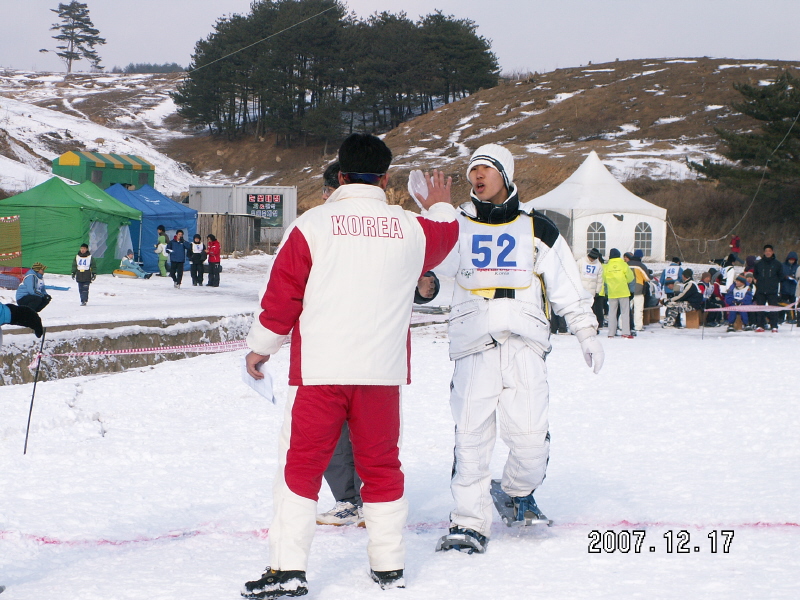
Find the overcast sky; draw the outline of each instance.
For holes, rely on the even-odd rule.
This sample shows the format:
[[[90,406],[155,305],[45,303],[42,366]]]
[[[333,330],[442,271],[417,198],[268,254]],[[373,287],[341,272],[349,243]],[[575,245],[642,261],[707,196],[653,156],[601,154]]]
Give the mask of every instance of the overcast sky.
[[[503,71],[547,71],[559,68],[621,59],[706,56],[731,58],[800,60],[800,43],[796,29],[800,16],[800,0],[372,0],[347,0],[347,6],[361,16],[383,10],[406,13],[414,19],[435,9],[477,22],[479,34],[491,40]],[[99,50],[105,68],[143,62],[157,63],[174,62],[187,66],[196,41],[210,33],[217,18],[226,14],[249,12],[250,0],[86,0],[95,26],[108,41]],[[0,67],[63,71],[63,64],[55,55],[38,53],[40,48],[55,49],[49,26],[58,20],[49,9],[58,7],[58,0],[0,0]],[[74,69],[88,71],[88,63],[81,61]]]

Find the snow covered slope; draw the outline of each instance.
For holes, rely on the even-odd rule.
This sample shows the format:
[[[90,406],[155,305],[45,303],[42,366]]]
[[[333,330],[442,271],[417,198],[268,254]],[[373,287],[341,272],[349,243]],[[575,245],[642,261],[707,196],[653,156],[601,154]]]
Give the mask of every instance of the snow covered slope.
[[[140,75],[96,75],[82,74],[70,76],[12,71],[5,71],[0,74],[0,154],[20,164],[13,166],[6,162],[0,163],[0,188],[8,194],[18,193],[30,188],[32,183],[52,175],[50,161],[64,152],[73,149],[105,153],[132,154],[140,156],[156,166],[156,188],[169,196],[188,190],[189,185],[222,182],[219,178],[197,176],[159,150],[159,146],[168,138],[189,134],[164,127],[164,119],[175,112],[175,106],[168,94],[174,89],[176,76]]]
[[[409,501],[407,590],[383,593],[367,576],[366,533],[363,529],[318,527],[309,568],[310,598],[330,600],[540,598],[548,600],[643,598],[796,599],[800,566],[800,462],[798,384],[794,360],[800,332],[783,326],[779,335],[712,331],[667,331],[655,326],[633,340],[602,340],[607,354],[604,370],[595,377],[584,363],[573,337],[557,335],[549,358],[551,457],[547,478],[536,497],[554,523],[553,528],[522,531],[505,528],[497,517],[486,555],[435,554],[435,541],[444,533],[452,503],[449,486],[454,431],[447,399],[451,369],[444,326],[412,329],[413,385],[404,388],[404,435],[402,455]],[[32,386],[6,386],[0,395],[0,581],[9,600],[177,599],[210,600],[237,599],[241,583],[258,575],[268,563],[267,537],[272,515],[271,491],[288,369],[288,347],[268,363],[277,380],[278,407],[267,403],[239,381],[239,354],[205,356],[112,375],[97,375],[38,384],[28,456],[21,455]],[[646,532],[640,549],[609,551],[633,530]],[[263,258],[253,257],[241,262],[241,278],[252,261],[254,280],[262,278]],[[507,449],[499,442],[491,465],[499,477]],[[768,362],[769,384],[750,364]],[[602,534],[599,553],[589,552],[594,530]],[[324,485],[319,508],[328,509],[334,501]],[[726,553],[722,530],[735,532]],[[190,289],[162,291],[176,299],[184,295]],[[678,552],[679,541],[689,535],[688,552]],[[254,308],[249,289],[240,306]],[[716,531],[717,553],[710,545]]]

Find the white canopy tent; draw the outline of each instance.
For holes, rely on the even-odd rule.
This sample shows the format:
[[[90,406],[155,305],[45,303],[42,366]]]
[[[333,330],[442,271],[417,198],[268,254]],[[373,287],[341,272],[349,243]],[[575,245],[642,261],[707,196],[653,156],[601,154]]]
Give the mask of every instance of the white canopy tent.
[[[596,152],[592,151],[581,166],[557,188],[527,203],[553,220],[569,244],[576,259],[595,247],[607,258],[609,249],[616,248],[623,253],[642,248],[646,260],[664,261],[666,249],[666,209],[661,208],[631,193],[614,177],[602,163]]]

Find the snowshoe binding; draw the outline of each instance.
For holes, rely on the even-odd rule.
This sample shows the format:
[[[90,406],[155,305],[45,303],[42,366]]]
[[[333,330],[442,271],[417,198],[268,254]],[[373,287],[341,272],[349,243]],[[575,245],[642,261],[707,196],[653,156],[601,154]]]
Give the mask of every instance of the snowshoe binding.
[[[540,524],[552,525],[552,521],[545,516],[538,507],[533,497],[533,493],[523,497],[511,497],[502,490],[500,480],[492,480],[491,487],[491,495],[497,510],[503,522],[508,526],[528,526]]]
[[[305,596],[308,592],[307,581],[304,571],[277,571],[267,567],[260,579],[246,583],[241,593],[242,598],[251,599],[267,600],[280,598]]]
[[[405,588],[404,575],[403,568],[391,571],[378,571],[370,570],[370,576],[372,580],[379,584],[382,590]]]
[[[484,553],[488,544],[488,538],[473,530],[456,526],[451,526],[448,534],[442,537],[437,544],[436,549],[437,552],[441,551],[456,550],[469,554],[477,553],[480,554]]]

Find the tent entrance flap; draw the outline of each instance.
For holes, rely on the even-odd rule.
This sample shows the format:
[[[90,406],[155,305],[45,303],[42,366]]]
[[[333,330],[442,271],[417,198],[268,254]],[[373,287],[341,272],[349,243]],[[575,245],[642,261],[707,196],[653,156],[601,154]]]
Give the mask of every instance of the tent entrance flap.
[[[108,247],[108,224],[100,221],[93,221],[90,225],[89,238],[90,253],[96,258],[104,258]]]
[[[121,260],[127,256],[127,250],[132,249],[132,240],[129,225],[121,225],[119,230],[116,247],[115,258]]]

